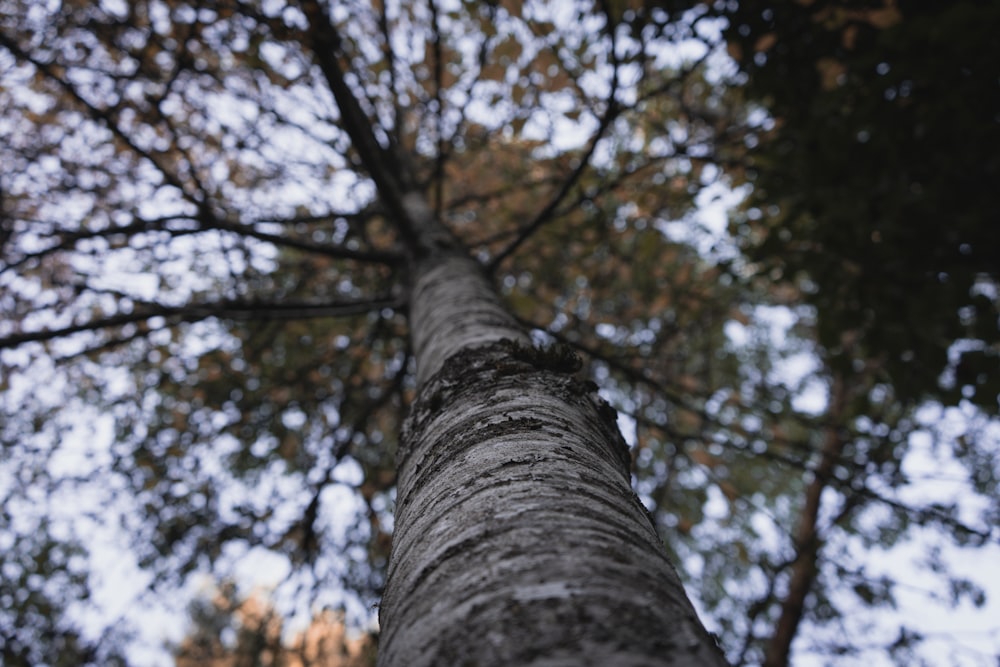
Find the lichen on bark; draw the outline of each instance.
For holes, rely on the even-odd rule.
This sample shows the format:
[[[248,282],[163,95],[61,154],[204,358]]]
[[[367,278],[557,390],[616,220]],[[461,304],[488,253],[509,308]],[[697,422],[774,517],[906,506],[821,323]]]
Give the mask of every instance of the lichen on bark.
[[[467,348],[448,358],[438,372],[428,380],[412,406],[402,432],[397,465],[402,465],[410,452],[414,429],[439,412],[449,401],[460,400],[464,387],[471,386],[493,385],[500,377],[521,374],[542,374],[537,378],[521,378],[528,382],[549,385],[554,394],[568,401],[583,397],[594,405],[603,422],[601,430],[614,445],[628,475],[630,460],[627,445],[622,438],[617,425],[617,412],[599,395],[597,386],[592,382],[576,378],[575,373],[581,369],[581,360],[569,347],[558,343],[547,346],[527,345],[517,340],[504,338],[482,346]]]
[[[481,346],[467,347],[452,355],[423,386],[402,434],[393,556],[381,611],[384,616],[408,621],[384,626],[379,664],[576,665],[721,665],[719,654],[695,616],[651,522],[631,488],[628,449],[619,432],[614,411],[597,395],[595,386],[574,376],[580,362],[566,349],[536,348],[517,340],[500,339]]]

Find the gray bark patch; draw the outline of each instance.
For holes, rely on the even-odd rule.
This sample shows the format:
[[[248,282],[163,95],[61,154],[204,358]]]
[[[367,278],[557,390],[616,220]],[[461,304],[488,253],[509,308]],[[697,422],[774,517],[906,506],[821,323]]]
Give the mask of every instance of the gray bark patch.
[[[629,452],[617,428],[615,412],[596,395],[595,386],[572,377],[580,362],[566,349],[534,348],[519,340],[500,340],[452,354],[426,382],[404,427],[400,449],[396,530],[382,611],[379,665],[724,665],[713,641],[700,625],[647,514],[630,487]]]

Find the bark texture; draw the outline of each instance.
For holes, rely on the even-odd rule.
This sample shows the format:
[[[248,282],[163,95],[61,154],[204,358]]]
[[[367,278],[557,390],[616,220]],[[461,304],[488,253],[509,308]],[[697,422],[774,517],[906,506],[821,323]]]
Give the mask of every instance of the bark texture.
[[[595,394],[596,387],[572,377],[580,362],[570,351],[534,348],[501,307],[473,261],[457,258],[438,262],[418,279],[411,308],[414,343],[423,374],[420,393],[401,438],[394,544],[381,609],[380,666],[497,665],[724,665],[712,638],[703,629],[645,511],[631,489],[628,450],[617,429],[615,412]]]
[[[530,339],[497,299],[493,289],[474,260],[458,254],[446,254],[425,262],[425,267],[419,273],[410,300],[411,337],[417,361],[417,383],[422,387],[430,377],[440,370],[445,360],[457,351],[504,339],[516,340],[526,345],[530,345]]]

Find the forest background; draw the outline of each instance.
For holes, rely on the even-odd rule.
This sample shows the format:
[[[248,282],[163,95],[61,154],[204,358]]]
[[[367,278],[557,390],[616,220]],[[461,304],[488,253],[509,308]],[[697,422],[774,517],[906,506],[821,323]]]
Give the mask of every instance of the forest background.
[[[338,2],[320,7],[341,38],[337,60],[376,140],[401,146],[437,214],[487,268],[508,305],[539,341],[569,344],[618,416],[633,456],[634,487],[653,517],[703,616],[734,664],[759,664],[783,645],[785,663],[995,664],[1000,630],[985,612],[988,564],[997,562],[1000,460],[1000,229],[992,196],[1000,175],[1000,11],[996,3],[899,1],[492,3],[430,1],[420,3]],[[309,36],[305,2],[0,2],[0,21],[0,637],[4,665],[164,663],[148,622],[131,623],[139,609],[172,609],[206,579],[241,599],[249,570],[268,569],[273,609],[290,619],[342,608],[350,625],[366,628],[381,589],[392,526],[395,436],[414,391],[399,235],[348,132]],[[239,633],[238,604],[196,604],[195,635],[222,649],[279,632]],[[122,601],[123,581],[138,591]]]

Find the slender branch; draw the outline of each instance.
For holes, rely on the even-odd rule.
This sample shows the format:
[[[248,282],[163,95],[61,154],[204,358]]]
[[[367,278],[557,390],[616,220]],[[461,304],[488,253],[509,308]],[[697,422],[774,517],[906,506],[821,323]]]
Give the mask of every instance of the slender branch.
[[[383,55],[385,59],[389,80],[388,86],[393,98],[393,121],[392,136],[398,145],[401,141],[401,130],[403,126],[403,110],[400,103],[401,95],[399,90],[396,69],[396,55],[392,45],[392,34],[390,28],[388,14],[388,3],[382,2],[382,10],[379,15],[379,26],[383,41]]]
[[[600,359],[613,369],[623,373],[633,380],[639,381],[650,386],[666,398],[670,402],[676,406],[692,413],[706,421],[712,421],[712,417],[702,409],[693,405],[686,397],[677,392],[672,390],[656,379],[650,376],[646,370],[633,368],[619,359],[607,356],[599,350],[582,342],[572,339],[537,323],[520,317],[519,321],[525,328],[542,330],[563,344],[574,348],[593,358]]]
[[[377,138],[373,130],[373,122],[363,110],[357,98],[347,83],[340,59],[345,56],[341,36],[317,0],[301,0],[301,7],[308,20],[307,36],[316,59],[340,111],[341,123],[355,148],[365,168],[373,180],[385,205],[392,213],[396,222],[407,241],[414,247],[419,244],[419,239],[403,201],[404,196],[412,187],[414,179],[402,158],[402,153],[387,134],[390,144],[384,147]]]
[[[555,211],[580,179],[588,167],[597,145],[621,110],[614,99],[613,91],[609,98],[607,107],[597,130],[592,137],[586,150],[577,167],[563,183],[561,188],[550,200],[546,205],[530,222],[520,229],[518,236],[504,249],[491,259],[488,269],[490,273],[494,272],[504,260],[512,254],[529,238],[554,217]]]
[[[746,618],[748,630],[744,638],[738,657],[734,663],[735,667],[741,667],[747,663],[747,657],[754,643],[758,637],[754,630],[754,625],[758,617],[765,612],[775,598],[775,590],[779,572],[788,565],[784,564],[768,567],[763,563],[761,570],[771,569],[771,573],[767,578],[767,591],[754,602],[747,607]]]
[[[33,260],[40,260],[51,254],[66,250],[81,241],[97,238],[108,239],[121,236],[128,238],[147,232],[165,231],[175,236],[185,235],[195,233],[197,228],[169,230],[167,223],[175,221],[190,220],[190,216],[174,215],[144,220],[136,218],[129,224],[98,229],[90,229],[60,230],[44,236],[40,240],[46,241],[53,239],[53,244],[31,253],[24,253],[15,259],[5,260],[0,255],[0,274],[20,267]]]
[[[908,516],[920,523],[937,522],[955,531],[986,541],[1000,542],[994,538],[991,531],[977,529],[958,520],[936,507],[919,508],[910,506],[886,496],[866,486],[855,461],[842,452],[831,459],[834,467],[839,466],[844,475],[829,475],[828,481],[829,486],[838,490],[847,498],[863,498],[882,504]],[[608,356],[598,349],[567,337],[540,324],[520,317],[519,321],[525,328],[542,330],[559,342],[574,348],[592,358],[600,360],[632,381],[643,383],[659,394],[676,407],[697,416],[705,423],[715,423],[715,418],[703,409],[695,405],[684,396],[672,390],[657,379],[651,376],[647,370],[632,367],[620,359]],[[808,466],[804,459],[789,456],[769,450],[763,453],[747,452],[802,470],[817,474],[818,466]],[[785,438],[775,438],[774,443],[798,452],[807,457],[817,455],[824,456],[822,449],[818,450],[807,442]],[[811,429],[836,429],[842,425],[830,419],[823,420],[805,419],[799,415],[805,426]],[[661,424],[649,421],[644,423],[674,433]],[[741,447],[729,441],[727,447],[740,451],[746,451]],[[827,451],[826,459],[832,455]]]
[[[0,258],[3,257],[5,248],[13,233],[12,228],[13,226],[6,212],[6,199],[2,175],[0,175]]]
[[[180,178],[166,167],[155,155],[139,146],[122,128],[114,117],[113,109],[103,109],[94,105],[85,98],[74,85],[56,72],[57,64],[50,62],[43,62],[26,51],[0,32],[0,45],[10,51],[16,58],[29,63],[67,93],[81,106],[92,119],[104,125],[112,134],[135,154],[146,160],[160,172],[166,183],[176,188],[187,201],[199,209],[204,206],[204,191],[189,192]]]
[[[436,116],[436,125],[435,130],[437,147],[435,161],[433,180],[434,186],[434,196],[433,207],[436,216],[441,217],[443,201],[443,186],[445,165],[447,158],[444,135],[444,112],[442,91],[443,85],[443,52],[437,4],[434,0],[428,0],[428,6],[430,11],[433,37],[432,42],[434,89],[434,95],[433,99]]]
[[[341,437],[337,438],[331,449],[332,457],[319,480],[311,486],[313,493],[312,499],[306,509],[300,522],[306,529],[306,535],[314,534],[321,530],[321,526],[317,526],[315,513],[310,517],[309,508],[319,501],[319,497],[324,489],[333,481],[333,474],[336,467],[348,453],[354,440],[354,435],[362,432],[375,413],[389,403],[391,397],[401,391],[408,372],[406,361],[381,387],[377,395],[363,401],[349,427]]]
[[[402,258],[398,253],[375,251],[357,251],[341,246],[322,245],[256,230],[252,225],[225,222],[213,217],[206,220],[206,229],[214,229],[273,243],[280,246],[320,254],[334,258],[376,263],[397,264]]]
[[[491,44],[494,39],[486,35],[482,35],[476,60],[477,71],[476,76],[470,76],[467,83],[454,98],[467,100],[465,104],[455,109],[459,114],[452,133],[453,140],[443,146],[439,146],[439,150],[443,150],[445,158],[450,158],[455,149],[454,137],[464,137],[468,139],[466,132],[469,119],[467,113],[468,106],[476,97],[473,93],[474,88],[481,83],[481,75],[486,66],[490,51]],[[495,21],[497,7],[495,3],[483,3],[479,9],[487,14],[487,21],[491,23]]]
[[[341,57],[346,58],[341,38],[336,27],[325,13],[317,0],[299,0],[308,22],[307,36],[315,56],[340,110],[341,121],[359,156],[375,183],[379,196],[412,257],[433,255],[442,252],[451,252],[461,247],[457,239],[431,210],[423,193],[419,191],[412,164],[407,155],[394,140],[391,133],[385,133],[388,143],[385,147],[380,143],[373,130],[374,122],[363,110],[357,98],[347,83]]]
[[[259,231],[251,227],[218,220],[206,203],[208,194],[194,172],[194,162],[188,159],[192,167],[191,177],[195,184],[195,193],[189,192],[178,176],[165,167],[156,156],[138,146],[120,126],[114,117],[115,110],[99,108],[85,99],[73,85],[55,72],[53,63],[42,62],[23,50],[15,43],[0,34],[0,44],[18,58],[30,63],[64,90],[85,109],[92,118],[103,124],[134,153],[152,163],[161,174],[166,182],[181,192],[183,197],[199,209],[198,217],[208,229],[223,230],[259,239],[283,246],[343,259],[392,264],[398,263],[400,256],[393,253],[356,251],[342,247],[321,246]],[[70,246],[83,239],[100,236],[109,230],[99,231],[80,231],[69,234],[65,240],[52,247],[0,267],[0,271],[7,270],[33,258],[37,258]],[[111,229],[112,233],[136,233],[159,227],[172,220],[191,219],[191,216],[171,216],[149,221],[138,221],[128,226]],[[174,235],[197,233],[197,229],[172,232]],[[169,129],[174,132],[173,124],[164,116]]]
[[[65,337],[81,332],[112,328],[145,322],[154,318],[165,318],[176,323],[190,323],[212,318],[240,321],[353,316],[387,308],[396,309],[406,306],[401,299],[391,296],[382,296],[371,299],[348,300],[337,302],[286,301],[278,302],[258,302],[247,300],[225,300],[212,303],[190,304],[179,306],[143,303],[136,312],[112,315],[58,328],[11,334],[0,338],[0,349],[13,348],[28,342],[43,342]]]
[[[682,86],[687,82],[685,81],[702,67],[714,53],[711,49],[707,49],[703,55],[690,63],[682,69],[674,76],[660,85],[650,89],[638,97],[636,104],[649,100],[662,94],[669,93],[677,86]]]
[[[505,259],[515,251],[547,222],[555,217],[555,213],[560,204],[580,179],[588,167],[597,145],[613,122],[621,114],[622,108],[617,99],[620,63],[617,54],[615,28],[611,24],[610,15],[604,7],[608,20],[605,29],[609,39],[609,56],[612,67],[612,76],[603,114],[598,127],[591,140],[579,164],[556,194],[534,219],[522,228],[517,237],[490,262],[487,270],[492,274]]]
[[[36,252],[28,253],[9,261],[0,261],[0,274],[18,268],[28,262],[40,260],[52,254],[69,249],[81,241],[96,238],[109,238],[121,236],[127,238],[150,232],[164,232],[176,237],[200,234],[210,231],[220,231],[271,243],[278,246],[338,259],[395,265],[402,261],[402,256],[396,253],[373,250],[369,251],[354,250],[346,247],[314,243],[278,234],[273,234],[257,230],[254,223],[233,223],[219,220],[209,213],[202,215],[202,224],[198,227],[176,229],[166,225],[171,222],[186,221],[195,222],[191,216],[183,215],[166,216],[147,220],[135,218],[132,223],[100,229],[87,229],[67,230],[51,234],[49,238],[57,239],[55,243]],[[328,220],[335,215],[317,217],[316,220]],[[279,224],[301,220],[285,221],[273,221]]]
[[[817,525],[823,492],[833,478],[835,462],[842,456],[845,441],[838,429],[832,426],[827,428],[819,462],[813,472],[813,478],[807,488],[804,503],[801,509],[794,539],[796,554],[792,563],[787,593],[781,604],[781,611],[772,635],[765,650],[764,667],[785,667],[788,663],[792,644],[804,614],[806,598],[812,589],[818,573],[818,562],[822,539]],[[836,374],[833,380],[829,412],[835,420],[843,417],[848,398],[847,384],[841,374]]]

